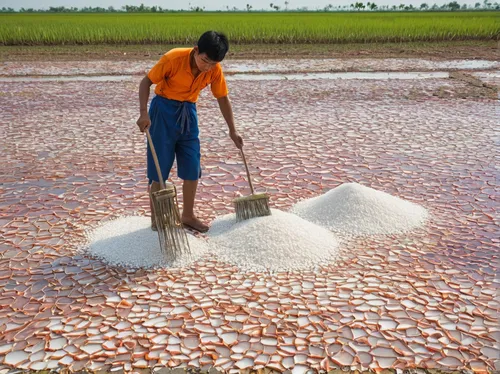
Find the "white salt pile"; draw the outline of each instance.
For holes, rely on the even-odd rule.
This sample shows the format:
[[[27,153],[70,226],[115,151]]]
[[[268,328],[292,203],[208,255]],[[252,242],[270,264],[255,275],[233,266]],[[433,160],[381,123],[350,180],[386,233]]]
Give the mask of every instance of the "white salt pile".
[[[211,248],[221,260],[237,266],[246,271],[286,271],[312,268],[318,265],[325,265],[334,259],[338,253],[338,241],[332,233],[325,229],[302,219],[298,216],[273,209],[271,216],[256,218],[236,223],[235,213],[217,218],[212,224],[209,234]]]
[[[299,202],[292,208],[292,212],[307,220],[320,225],[338,233],[349,235],[392,234],[407,232],[424,224],[428,217],[428,212],[424,207],[380,191],[355,183],[345,183],[321,196]]]
[[[157,232],[151,231],[151,221],[150,217],[128,216],[106,222],[92,230],[86,233],[88,242],[87,247],[88,252],[107,263],[116,266],[123,266],[133,268],[183,267],[200,257],[208,251],[208,246],[205,240],[197,238],[190,234],[187,235],[191,251],[191,256],[184,256],[178,259],[173,263],[167,262],[165,256],[161,251]]]

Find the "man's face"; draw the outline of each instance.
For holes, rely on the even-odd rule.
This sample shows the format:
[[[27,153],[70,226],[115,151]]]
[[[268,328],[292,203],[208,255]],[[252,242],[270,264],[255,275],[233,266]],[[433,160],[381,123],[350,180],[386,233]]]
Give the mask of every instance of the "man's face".
[[[206,54],[207,53],[199,53],[199,51],[197,47],[195,47],[195,52],[194,54],[195,62],[198,68],[201,72],[205,72],[208,71],[214,67],[217,63],[216,61],[212,61]]]

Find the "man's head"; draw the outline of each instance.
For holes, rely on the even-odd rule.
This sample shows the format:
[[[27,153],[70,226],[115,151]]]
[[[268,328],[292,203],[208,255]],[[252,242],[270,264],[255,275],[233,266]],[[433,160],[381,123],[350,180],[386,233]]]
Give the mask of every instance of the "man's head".
[[[199,38],[197,46],[194,47],[195,53],[195,60],[198,67],[201,71],[208,71],[218,62],[223,60],[229,48],[229,44],[227,38],[224,34],[213,31],[207,31]]]

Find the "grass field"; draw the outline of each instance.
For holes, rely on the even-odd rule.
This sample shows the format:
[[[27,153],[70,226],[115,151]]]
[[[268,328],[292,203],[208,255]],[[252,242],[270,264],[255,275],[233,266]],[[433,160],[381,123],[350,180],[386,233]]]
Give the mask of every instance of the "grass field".
[[[98,44],[190,44],[196,41],[200,34],[208,29],[214,29],[225,32],[233,43],[249,44],[254,43],[281,43],[285,44],[306,43],[408,42],[415,41],[492,40],[498,40],[500,29],[499,12],[422,12],[304,13],[190,13],[134,14],[121,13],[101,14],[0,14],[0,45],[56,45],[79,44],[87,45]]]

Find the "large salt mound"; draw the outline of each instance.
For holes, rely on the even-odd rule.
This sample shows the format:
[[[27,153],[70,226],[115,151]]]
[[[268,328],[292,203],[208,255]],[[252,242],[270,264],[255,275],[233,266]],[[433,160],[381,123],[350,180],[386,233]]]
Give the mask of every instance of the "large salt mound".
[[[187,255],[177,259],[174,263],[169,263],[160,249],[159,241],[157,232],[151,231],[151,219],[147,217],[133,216],[128,216],[105,222],[94,229],[86,233],[88,243],[86,247],[89,253],[99,258],[110,265],[138,268],[179,267],[187,265],[204,254],[208,250],[208,246],[204,240],[197,238],[190,234],[187,235],[191,251],[191,256]]]
[[[323,195],[299,202],[292,208],[292,212],[307,220],[339,233],[351,235],[392,234],[407,232],[424,224],[428,216],[427,210],[421,206],[391,195],[356,183],[345,183]]]
[[[338,241],[332,233],[325,229],[302,219],[298,216],[273,209],[271,216],[261,217],[240,222],[236,222],[235,214],[230,214],[217,218],[212,224],[209,234],[211,247],[220,259],[248,271],[284,271],[305,269],[325,264],[334,259],[338,252]]]

